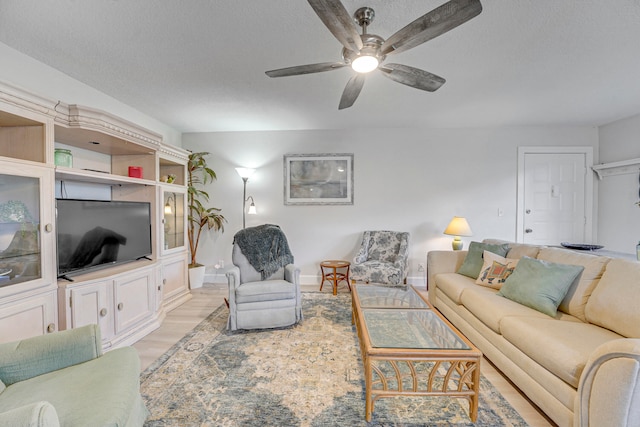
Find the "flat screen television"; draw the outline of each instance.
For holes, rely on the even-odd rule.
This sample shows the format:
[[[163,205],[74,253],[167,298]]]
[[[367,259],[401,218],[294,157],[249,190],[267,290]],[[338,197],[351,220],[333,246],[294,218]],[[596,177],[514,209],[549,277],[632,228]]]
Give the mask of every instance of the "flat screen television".
[[[94,269],[133,261],[147,257],[152,254],[151,231],[151,208],[149,202],[108,201],[65,199],[56,199],[57,246],[57,267],[58,277],[68,278],[68,275]]]

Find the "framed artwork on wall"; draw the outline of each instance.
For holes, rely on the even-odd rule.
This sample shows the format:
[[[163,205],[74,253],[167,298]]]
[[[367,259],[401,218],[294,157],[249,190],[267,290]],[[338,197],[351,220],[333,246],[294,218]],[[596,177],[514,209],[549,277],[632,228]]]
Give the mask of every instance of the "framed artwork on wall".
[[[353,158],[354,154],[284,154],[284,205],[353,205]]]

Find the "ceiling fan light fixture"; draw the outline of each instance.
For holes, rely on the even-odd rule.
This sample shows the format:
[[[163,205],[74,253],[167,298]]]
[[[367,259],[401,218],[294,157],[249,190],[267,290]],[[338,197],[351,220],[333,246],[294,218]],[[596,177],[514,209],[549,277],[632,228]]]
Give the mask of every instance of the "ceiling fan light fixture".
[[[374,70],[378,67],[379,61],[377,57],[370,55],[360,55],[352,61],[351,65],[353,70],[359,73],[366,73],[370,72]]]

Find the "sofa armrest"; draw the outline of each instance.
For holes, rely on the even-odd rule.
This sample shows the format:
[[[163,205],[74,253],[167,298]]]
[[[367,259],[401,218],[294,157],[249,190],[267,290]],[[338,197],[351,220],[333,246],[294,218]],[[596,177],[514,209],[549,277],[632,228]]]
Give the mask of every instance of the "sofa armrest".
[[[54,407],[49,403],[45,401],[40,401],[9,410],[5,412],[0,413],[0,425],[4,426],[21,427],[60,427],[58,416]]]
[[[299,278],[300,276],[300,269],[298,268],[293,264],[289,264],[285,266],[284,271],[284,279],[289,282],[298,285],[300,280]]]
[[[598,347],[588,360],[581,376],[574,411],[574,427],[591,427],[607,425],[623,427],[637,426],[640,419],[640,339],[625,338],[610,341]]]
[[[440,251],[429,251],[427,255],[427,287],[429,300],[433,303],[435,303],[435,275],[442,273],[452,273],[456,272],[463,262],[466,256],[467,252],[462,250],[456,251]]]
[[[102,355],[102,346],[99,326],[94,324],[78,328],[30,338],[10,343],[0,344],[0,380],[7,386],[30,378],[78,364],[94,359]]]
[[[354,265],[361,264],[367,261],[368,258],[368,254],[365,249],[361,248],[358,253],[353,259],[353,263]]]
[[[367,261],[368,257],[368,250],[370,238],[370,232],[366,231],[363,233],[362,240],[360,246],[356,255],[353,259],[353,265],[361,264]]]
[[[235,295],[236,289],[241,285],[240,278],[240,268],[234,265],[227,270],[226,275],[228,282],[228,295],[227,304],[229,305],[230,309],[232,315],[235,316],[235,305],[236,307]]]

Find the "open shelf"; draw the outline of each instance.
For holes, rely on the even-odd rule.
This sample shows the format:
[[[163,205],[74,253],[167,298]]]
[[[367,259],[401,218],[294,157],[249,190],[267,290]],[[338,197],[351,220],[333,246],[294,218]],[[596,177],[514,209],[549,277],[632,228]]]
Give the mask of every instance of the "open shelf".
[[[73,181],[98,184],[113,185],[155,185],[155,182],[150,180],[139,178],[133,178],[126,176],[116,175],[107,173],[56,166],[56,179],[63,181]]]
[[[26,118],[17,116],[7,112],[0,111],[0,156],[17,159],[38,162],[43,164],[46,160],[45,127],[44,123],[39,122]]]
[[[611,176],[624,174],[639,173],[640,171],[640,158],[637,158],[624,161],[605,163],[592,166],[593,171],[596,173],[599,179],[602,179],[607,176]]]

